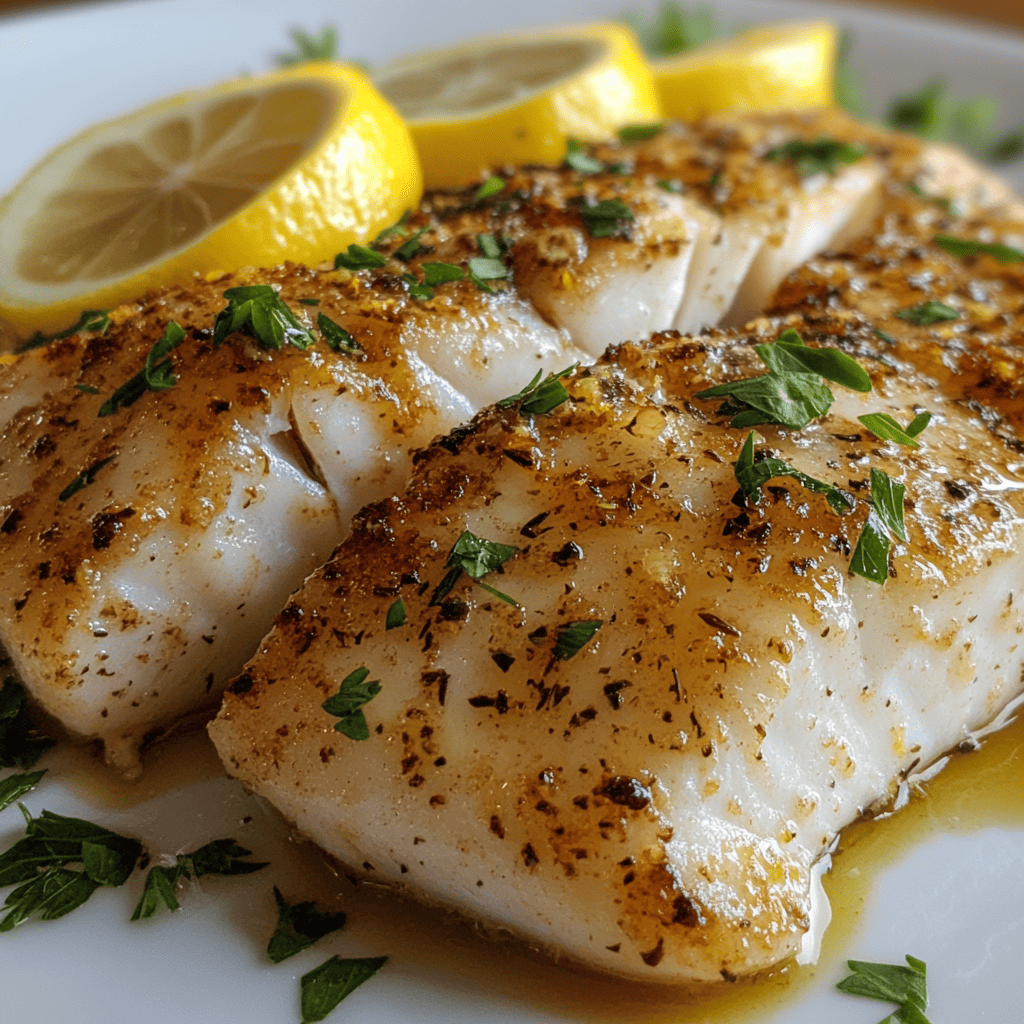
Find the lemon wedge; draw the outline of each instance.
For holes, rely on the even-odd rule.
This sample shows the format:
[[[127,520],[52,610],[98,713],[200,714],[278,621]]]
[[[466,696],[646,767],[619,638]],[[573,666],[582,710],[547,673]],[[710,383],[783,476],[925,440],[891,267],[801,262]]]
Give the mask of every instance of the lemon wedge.
[[[422,182],[414,144],[402,121],[359,71],[339,64],[314,63],[174,97],[86,130],[44,157],[0,203],[0,316],[18,333],[56,330],[74,322],[82,309],[108,308],[158,285],[186,281],[194,272],[231,271],[247,265],[270,266],[286,260],[315,264],[351,244],[371,237],[420,201]]]
[[[684,120],[715,112],[792,109],[830,105],[833,98],[833,78],[837,33],[832,24],[816,22],[785,24],[753,29],[725,41],[704,45],[676,57],[651,61],[662,107],[667,118]]]
[[[463,185],[478,178],[482,170],[508,164],[552,164],[563,160],[568,138],[588,143],[609,139],[621,125],[657,121],[660,113],[652,76],[633,34],[624,26],[602,24],[473,40],[454,47],[412,55],[374,70],[374,84],[405,118],[415,138],[428,187]]]

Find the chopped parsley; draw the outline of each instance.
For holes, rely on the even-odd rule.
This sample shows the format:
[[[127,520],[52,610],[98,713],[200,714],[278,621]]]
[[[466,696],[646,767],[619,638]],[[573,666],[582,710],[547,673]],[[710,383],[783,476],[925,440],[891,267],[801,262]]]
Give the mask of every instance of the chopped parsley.
[[[750,431],[734,466],[734,472],[744,498],[759,501],[762,488],[769,480],[780,477],[791,477],[811,492],[824,494],[829,505],[838,514],[844,514],[854,509],[853,501],[843,492],[834,486],[800,472],[783,460],[772,457],[755,460],[754,443],[754,434]]]
[[[504,189],[506,183],[504,179],[498,176],[491,176],[480,186],[475,195],[476,200],[484,200],[500,192]]]
[[[587,196],[578,196],[569,200],[570,204],[577,208],[590,236],[594,238],[611,237],[628,234],[627,223],[635,219],[628,205],[620,198],[607,199],[598,202]]]
[[[779,161],[783,160],[791,164],[802,179],[818,174],[835,174],[841,165],[852,163],[864,157],[869,151],[866,146],[838,141],[823,135],[814,141],[795,139],[768,152],[766,158]]]
[[[945,197],[935,196],[925,192],[917,182],[913,180],[906,181],[906,189],[918,197],[933,204],[943,210],[952,217],[957,218],[960,216],[960,211],[956,207],[951,200]]]
[[[265,349],[280,350],[286,343],[303,350],[315,344],[316,338],[298,320],[274,288],[268,285],[252,285],[232,288],[223,293],[229,305],[215,318],[213,343],[218,348],[230,333],[240,331],[252,337]]]
[[[72,480],[58,495],[58,500],[63,502],[69,499],[85,487],[92,483],[98,471],[117,458],[117,452],[95,463]]]
[[[433,247],[425,245],[420,242],[420,238],[429,230],[430,225],[425,225],[413,235],[393,252],[392,255],[403,262],[407,262],[417,255],[432,251]]]
[[[859,416],[858,420],[874,434],[881,439],[895,442],[908,447],[920,447],[915,438],[927,426],[931,419],[931,413],[925,412],[916,416],[906,428],[902,428],[892,416],[884,413],[872,413]]]
[[[143,369],[113,392],[112,396],[99,408],[98,417],[105,417],[131,405],[148,391],[156,392],[173,388],[176,382],[172,360],[162,358],[179,346],[186,336],[185,332],[175,321],[171,321],[167,326],[161,339],[154,344],[147,355]]]
[[[701,399],[726,398],[719,412],[733,417],[730,426],[745,427],[763,424],[776,424],[799,430],[827,412],[834,399],[832,392],[822,381],[822,377],[861,392],[871,390],[870,377],[856,361],[837,349],[824,347],[815,349],[806,346],[796,331],[791,329],[784,332],[775,343],[755,345],[756,352],[770,370],[766,375],[726,383],[698,392],[696,397]]]
[[[575,372],[579,364],[574,364],[541,380],[543,371],[538,371],[528,385],[515,394],[496,403],[499,407],[504,408],[519,402],[521,415],[541,415],[550,412],[569,399],[569,394],[561,380]]]
[[[450,282],[464,280],[467,272],[457,265],[445,262],[427,262],[422,264],[423,279],[426,286],[432,288]]]
[[[893,533],[903,541],[907,540],[903,510],[905,486],[881,471],[871,468],[871,509],[851,558],[850,571],[880,585],[884,583],[888,575],[888,556],[891,544],[888,534]]]
[[[847,965],[851,973],[836,985],[838,990],[847,994],[873,999],[897,1005],[897,1010],[880,1024],[930,1024],[924,1012],[927,1007],[926,964],[922,961],[907,954],[907,966],[849,960]]]
[[[981,255],[987,255],[1003,263],[1018,262],[1024,261],[1024,251],[999,243],[989,243],[973,240],[958,238],[951,235],[940,233],[935,236],[933,240],[936,245],[955,256],[966,258]]]
[[[34,916],[46,921],[59,918],[79,907],[101,886],[118,887],[128,880],[142,851],[142,843],[83,820],[63,816],[44,810],[35,819],[21,806],[27,824],[25,836],[0,856],[0,887],[17,886],[7,897],[4,905],[7,912],[0,922],[0,932],[8,931]],[[68,864],[82,864],[81,870],[69,868]]]
[[[421,299],[433,299],[435,294],[433,289],[422,282],[411,273],[406,273],[402,275],[402,279],[407,285],[409,295],[414,298]]]
[[[363,666],[348,674],[343,680],[338,693],[331,697],[321,705],[324,710],[340,719],[334,726],[335,730],[354,740],[365,740],[369,738],[369,727],[362,708],[382,690],[380,682],[375,680],[367,682],[369,670]]]
[[[13,768],[25,770],[34,766],[43,752],[56,742],[44,736],[36,730],[31,717],[24,688],[11,676],[7,676],[0,687],[0,768],[5,769]]]
[[[658,187],[667,192],[675,194],[681,194],[684,190],[681,182],[677,180],[663,179],[659,179],[656,183]]]
[[[171,912],[180,909],[175,890],[182,880],[194,880],[206,875],[215,874],[227,876],[249,874],[267,866],[267,862],[254,862],[244,859],[251,855],[250,851],[242,847],[234,839],[226,838],[209,842],[192,853],[179,855],[172,866],[157,865],[151,868],[147,876],[143,894],[131,917],[131,922],[151,918],[162,905]]]
[[[298,27],[292,28],[289,33],[295,47],[293,51],[279,54],[276,59],[279,65],[285,67],[307,62],[336,60],[338,56],[338,34],[335,27],[327,25],[317,34],[309,33]]]
[[[316,298],[300,298],[298,301],[303,305],[311,307],[316,307],[320,305],[320,299]]]
[[[564,163],[580,173],[589,174],[601,173],[604,169],[604,164],[600,161],[586,153],[584,146],[579,142],[573,139],[568,139]]]
[[[564,624],[559,627],[553,652],[553,656],[559,660],[566,660],[577,654],[593,637],[604,624],[603,620],[584,620],[571,623]]]
[[[960,317],[960,312],[956,309],[938,301],[930,300],[913,307],[898,309],[895,313],[896,317],[921,326],[928,326],[940,322],[956,320]]]
[[[468,260],[469,276],[473,279],[478,279],[482,281],[501,280],[507,280],[509,271],[499,258],[483,256],[481,257],[473,257]]]
[[[334,265],[336,269],[344,268],[353,271],[378,268],[385,266],[388,261],[388,257],[367,247],[355,244],[350,244],[346,252],[337,254],[334,259]],[[377,236],[379,241],[381,236]]]
[[[431,606],[439,604],[452,590],[463,573],[469,575],[477,585],[487,592],[508,604],[518,607],[518,603],[513,598],[482,582],[482,577],[493,571],[497,570],[518,552],[515,547],[486,540],[467,530],[460,535],[452,549],[446,563],[450,568],[434,591],[430,601]]]
[[[661,134],[665,129],[665,125],[661,123],[627,125],[618,130],[617,134],[620,144],[627,145],[649,140]]]
[[[318,910],[312,901],[289,904],[275,885],[273,891],[278,910],[278,922],[267,948],[267,956],[273,963],[279,963],[311,946],[321,938],[344,927],[346,920],[345,912],[330,913]]]
[[[0,811],[4,809],[34,788],[46,773],[46,768],[32,773],[13,774],[0,782]]]
[[[407,612],[404,600],[398,597],[389,607],[386,615],[385,626],[386,631],[403,626],[407,620]]]
[[[15,351],[19,353],[40,347],[54,340],[62,340],[82,331],[96,331],[102,333],[106,333],[110,326],[109,309],[105,310],[88,310],[81,313],[78,321],[67,329],[51,335],[44,335],[38,331],[27,341],[17,347]]]
[[[371,243],[372,248],[376,248],[388,241],[394,237],[404,237],[409,233],[406,226],[411,214],[411,210],[406,210],[396,223],[384,229],[375,237]],[[337,258],[334,266],[338,267]]]
[[[501,241],[491,234],[481,234],[476,236],[479,249],[483,257],[491,259],[499,259],[503,254],[506,248]]]
[[[322,338],[331,349],[336,352],[343,352],[354,355],[362,353],[362,349],[351,334],[321,311],[318,316],[317,325]]]
[[[314,1024],[323,1020],[351,993],[380,970],[387,961],[387,956],[344,959],[334,956],[318,967],[302,976],[300,986],[302,1024]]]

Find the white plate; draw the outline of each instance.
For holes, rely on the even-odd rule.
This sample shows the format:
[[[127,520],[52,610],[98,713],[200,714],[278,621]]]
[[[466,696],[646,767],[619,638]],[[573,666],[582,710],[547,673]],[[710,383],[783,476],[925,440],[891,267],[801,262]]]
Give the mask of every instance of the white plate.
[[[174,854],[220,836],[233,836],[274,866],[250,877],[207,880],[184,896],[182,912],[129,925],[141,875],[122,890],[100,891],[85,907],[57,922],[32,922],[0,938],[0,1019],[21,1024],[216,1021],[220,1024],[290,1024],[299,1022],[297,977],[331,955],[391,954],[389,965],[338,1009],[331,1019],[388,1024],[525,1024],[529,1022],[639,1022],[759,1020],[763,1024],[871,1024],[887,1008],[833,992],[846,957],[897,962],[906,952],[927,960],[935,1021],[1008,1021],[1020,1018],[1018,979],[1024,947],[1024,802],[1020,759],[1010,761],[1024,734],[1019,727],[940,786],[937,819],[929,821],[929,805],[875,829],[854,852],[839,858],[837,872],[849,876],[838,892],[863,910],[841,915],[818,969],[798,971],[787,991],[762,981],[730,1008],[685,1005],[679,993],[599,978],[553,964],[517,944],[484,940],[468,924],[333,880],[311,852],[291,843],[277,817],[223,778],[202,736],[187,737],[156,752],[139,787],[113,785],[82,752],[61,751],[44,761],[51,773],[27,800],[28,807],[82,816],[140,836],[153,848]],[[315,0],[149,0],[0,19],[0,192],[66,134],[166,94],[267,67],[287,43],[286,28],[339,25],[345,55],[376,62],[400,52],[512,26],[555,24],[617,15],[631,0],[518,0],[513,4],[393,0],[388,4]],[[947,76],[955,93],[997,97],[1003,128],[1024,122],[1024,38],[852,7],[735,0],[718,6],[727,25],[829,15],[856,30],[856,55],[873,109],[934,75]],[[328,900],[339,889],[350,919],[348,928],[284,964],[272,966],[261,953],[275,922],[273,882],[291,898]],[[19,837],[22,819],[12,807],[0,819],[0,849]],[[1024,183],[1020,165],[1008,173],[1019,189]]]

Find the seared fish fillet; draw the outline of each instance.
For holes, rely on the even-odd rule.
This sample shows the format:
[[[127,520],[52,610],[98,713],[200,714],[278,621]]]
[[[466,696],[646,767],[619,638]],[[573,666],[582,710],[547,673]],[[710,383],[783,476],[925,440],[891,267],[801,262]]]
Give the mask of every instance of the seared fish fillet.
[[[109,758],[127,769],[140,742],[216,696],[253,650],[282,603],[343,536],[354,510],[405,485],[411,451],[542,373],[596,358],[610,344],[675,326],[695,329],[754,310],[787,272],[828,241],[867,229],[885,181],[919,159],[917,147],[830,113],[712,120],[630,146],[601,147],[588,157],[600,170],[534,168],[505,172],[505,188],[484,201],[473,190],[429,195],[400,231],[379,245],[382,267],[353,270],[278,268],[169,291],[113,311],[109,331],[83,333],[10,358],[0,368],[0,545],[4,599],[0,639],[35,699],[75,733],[104,740]],[[350,332],[362,350],[354,356],[316,347],[268,352],[240,332],[215,348],[210,333],[228,287],[256,283],[273,285],[296,316],[314,330],[321,312]],[[96,412],[115,389],[138,374],[171,319],[185,328],[186,338],[169,357],[177,382],[171,390],[144,392],[133,405],[105,418]],[[793,137],[814,139],[823,132],[872,147],[861,159],[807,179],[770,153]],[[482,252],[482,235],[500,248],[509,281],[455,281],[414,294],[435,262],[465,266]],[[587,218],[609,201],[627,213],[596,224]],[[76,479],[84,486],[60,500]]]
[[[796,952],[812,923],[812,869],[840,828],[985,723],[1022,690],[1024,468],[1018,444],[994,428],[987,411],[946,393],[920,372],[885,365],[888,344],[832,314],[821,314],[817,327],[860,353],[875,388],[867,395],[839,388],[830,414],[799,432],[762,425],[760,450],[847,490],[856,506],[846,517],[790,478],[774,479],[763,501],[737,508],[734,469],[745,435],[695,392],[761,371],[750,345],[776,339],[779,326],[689,340],[670,335],[618,349],[568,382],[569,400],[546,416],[493,408],[420,454],[410,488],[359,513],[350,537],[289,602],[256,656],[230,688],[210,732],[229,771],[271,802],[302,832],[361,875],[462,910],[593,967],[645,980],[715,980],[759,969]],[[849,553],[869,511],[864,497],[870,465],[906,484],[908,541],[894,546],[884,588],[848,573]],[[436,596],[462,531],[516,550],[480,587],[463,572],[446,596]],[[360,742],[334,729],[340,715],[322,707],[358,669],[381,688],[362,708],[370,735]],[[916,450],[874,438],[856,417],[881,410],[904,424],[925,408],[934,415]],[[401,598],[408,618],[388,630],[388,610]]]

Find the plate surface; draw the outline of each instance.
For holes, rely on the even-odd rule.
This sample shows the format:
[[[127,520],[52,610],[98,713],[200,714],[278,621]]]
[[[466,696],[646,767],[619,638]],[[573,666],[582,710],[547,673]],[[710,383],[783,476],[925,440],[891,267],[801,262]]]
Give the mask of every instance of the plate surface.
[[[224,778],[202,733],[173,740],[149,756],[143,781],[132,788],[114,782],[82,751],[58,751],[42,762],[51,770],[26,805],[84,817],[141,837],[150,848],[172,854],[230,835],[273,866],[246,878],[208,880],[183,895],[183,911],[138,925],[127,922],[141,889],[139,874],[122,890],[100,891],[85,907],[57,922],[32,922],[0,938],[5,979],[0,989],[0,1018],[25,1024],[217,1021],[221,1024],[290,1024],[299,1022],[297,978],[330,956],[391,955],[386,967],[330,1018],[373,1024],[521,1024],[547,1022],[759,1021],[763,1024],[871,1024],[887,1009],[833,992],[846,957],[897,962],[908,952],[927,961],[935,1020],[1008,1021],[1020,1017],[1017,977],[1024,946],[1024,788],[1021,784],[1024,729],[1019,724],[938,779],[930,802],[917,802],[894,821],[846,839],[830,889],[839,912],[818,967],[791,971],[783,979],[733,987],[725,1004],[694,1002],[684,993],[617,982],[554,964],[518,944],[479,936],[470,924],[363,889],[333,876],[312,850],[292,840],[276,815]],[[394,0],[385,8],[351,1],[151,0],[91,6],[0,20],[0,193],[52,146],[83,126],[174,92],[272,66],[275,53],[289,48],[288,27],[339,26],[344,56],[377,63],[398,53],[506,28],[615,17],[630,1],[521,0],[505,5],[462,2],[443,5]],[[1000,102],[1002,128],[1024,122],[1024,38],[852,7],[738,0],[716,5],[726,25],[831,15],[856,33],[855,57],[873,110],[936,75],[946,76],[957,95],[991,95]],[[349,913],[349,927],[281,966],[268,963],[262,951],[276,921],[272,884],[292,899],[337,900]],[[0,816],[0,849],[21,835],[21,819],[13,807]],[[1016,165],[1006,176],[1024,188],[1024,168]]]

